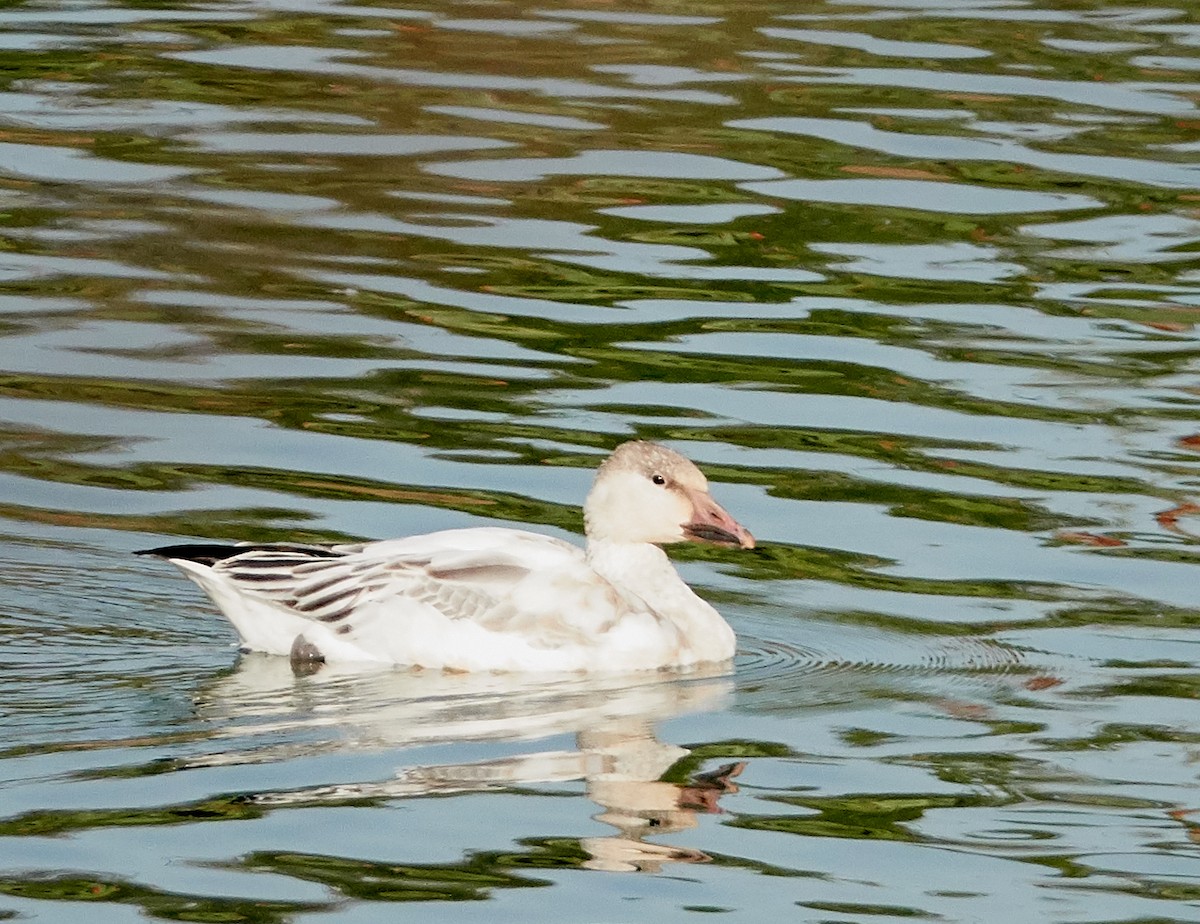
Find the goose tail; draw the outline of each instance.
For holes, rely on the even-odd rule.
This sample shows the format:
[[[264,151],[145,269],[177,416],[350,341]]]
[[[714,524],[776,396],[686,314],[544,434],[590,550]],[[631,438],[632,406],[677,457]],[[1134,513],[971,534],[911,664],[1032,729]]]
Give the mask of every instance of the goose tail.
[[[229,544],[203,543],[194,544],[176,544],[135,551],[135,555],[153,556],[169,560],[184,560],[210,566],[220,561],[246,551],[246,547]]]

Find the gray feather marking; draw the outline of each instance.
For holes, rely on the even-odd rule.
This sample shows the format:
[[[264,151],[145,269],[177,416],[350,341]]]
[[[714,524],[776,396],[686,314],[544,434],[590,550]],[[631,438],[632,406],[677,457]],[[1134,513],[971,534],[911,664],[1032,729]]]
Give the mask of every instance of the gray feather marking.
[[[529,574],[529,569],[522,566],[500,563],[460,566],[452,566],[440,568],[426,568],[427,574],[436,579],[456,581],[497,581],[514,583]]]

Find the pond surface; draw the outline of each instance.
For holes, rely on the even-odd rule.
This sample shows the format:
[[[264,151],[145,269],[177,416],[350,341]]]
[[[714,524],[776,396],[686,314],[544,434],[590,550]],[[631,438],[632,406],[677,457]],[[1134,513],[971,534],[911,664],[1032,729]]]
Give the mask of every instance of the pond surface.
[[[440,921],[671,922],[714,911],[753,921],[1200,922],[1200,142],[1200,27],[1190,4],[1006,0],[435,2],[284,0],[169,4],[48,0],[8,5],[0,15],[0,600],[0,918],[54,921],[370,922],[426,914]],[[233,632],[190,582],[131,551],[182,538],[335,541],[485,524],[519,524],[578,541],[581,501],[603,453],[633,436],[664,441],[702,464],[720,501],[760,538],[758,550],[678,549],[680,570],[735,625],[741,644],[733,675],[561,681],[326,669],[298,677],[283,660],[236,654]]]

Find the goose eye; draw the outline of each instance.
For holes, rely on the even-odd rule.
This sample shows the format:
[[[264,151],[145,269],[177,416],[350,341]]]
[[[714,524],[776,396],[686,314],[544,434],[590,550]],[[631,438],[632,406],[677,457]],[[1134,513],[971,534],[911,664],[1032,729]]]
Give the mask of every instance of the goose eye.
[[[662,475],[657,473],[653,475],[651,479],[654,484],[661,486],[666,484],[666,478]]]

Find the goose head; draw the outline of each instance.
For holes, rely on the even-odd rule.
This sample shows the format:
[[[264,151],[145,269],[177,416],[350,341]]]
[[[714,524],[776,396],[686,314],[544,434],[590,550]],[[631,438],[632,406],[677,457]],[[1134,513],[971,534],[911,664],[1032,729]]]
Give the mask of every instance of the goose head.
[[[750,549],[755,547],[754,537],[710,496],[706,477],[689,459],[665,447],[647,441],[632,441],[621,444],[600,467],[584,508],[586,533],[590,539],[629,543],[663,544],[685,541],[705,541]]]

